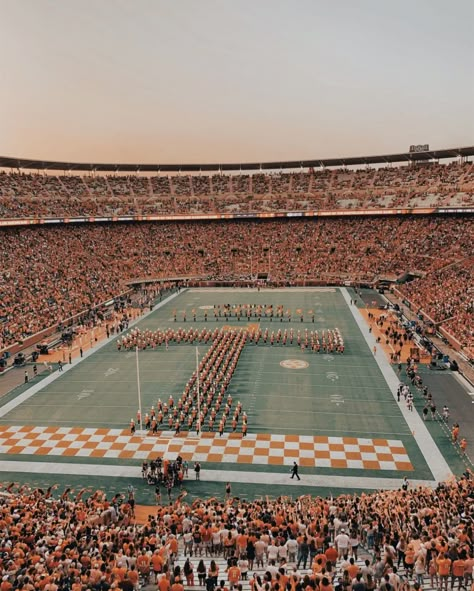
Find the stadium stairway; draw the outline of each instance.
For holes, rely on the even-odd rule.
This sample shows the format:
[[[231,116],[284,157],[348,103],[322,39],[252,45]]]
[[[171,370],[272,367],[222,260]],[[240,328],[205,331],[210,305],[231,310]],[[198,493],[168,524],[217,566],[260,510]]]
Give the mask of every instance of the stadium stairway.
[[[219,568],[219,573],[218,582],[224,579],[226,587],[230,588],[227,578],[226,567],[227,569],[227,559],[223,558],[222,554],[218,556],[197,556],[193,554],[191,558],[191,562],[193,566],[195,584],[191,586],[186,585],[185,578],[183,574],[184,585],[185,591],[203,591],[206,587],[198,585],[198,577],[196,572],[199,561],[202,557],[207,570],[209,567],[211,560],[214,560]],[[251,591],[250,583],[253,573],[257,573],[263,581],[263,576],[266,572],[266,568],[254,568],[251,572],[249,569],[247,580],[240,580],[239,582],[242,586],[242,591]],[[359,554],[356,564],[360,567],[364,566],[366,558],[369,560],[372,566],[373,554],[368,550],[359,545]],[[397,571],[402,580],[408,580],[411,589],[416,581],[415,575],[408,577],[402,564]],[[182,572],[185,560],[183,543],[180,543],[178,556],[173,566],[180,566]],[[437,591],[437,589],[431,586],[430,577],[425,573],[423,581],[422,591]],[[336,571],[335,580],[343,574],[341,567],[343,560],[338,560],[336,566]],[[155,591],[158,587],[153,584],[149,584],[140,586],[145,591]],[[290,573],[296,565],[293,561],[286,564],[288,574]],[[312,572],[310,568],[306,569],[299,568],[299,573],[303,576]]]

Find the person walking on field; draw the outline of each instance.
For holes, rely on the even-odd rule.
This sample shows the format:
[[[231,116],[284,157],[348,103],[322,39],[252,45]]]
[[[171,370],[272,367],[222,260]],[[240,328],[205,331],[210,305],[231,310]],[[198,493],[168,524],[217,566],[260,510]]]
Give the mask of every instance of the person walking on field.
[[[458,438],[459,434],[459,425],[458,423],[454,423],[454,424],[451,431],[453,444],[454,443],[457,443]]]
[[[291,470],[291,479],[292,479],[296,476],[297,479],[300,480],[300,477],[298,473],[298,465],[295,461]]]
[[[196,480],[200,480],[200,476],[201,466],[199,462],[195,462],[194,468],[195,474],[195,478]]]

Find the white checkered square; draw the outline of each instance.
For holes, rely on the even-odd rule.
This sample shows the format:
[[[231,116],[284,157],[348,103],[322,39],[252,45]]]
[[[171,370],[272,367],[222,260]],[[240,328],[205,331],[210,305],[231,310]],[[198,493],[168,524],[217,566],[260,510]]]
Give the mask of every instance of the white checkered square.
[[[285,435],[283,434],[272,434],[271,439],[271,441],[280,442],[286,441],[285,440]],[[311,437],[310,439],[312,439]]]
[[[51,433],[46,433],[42,432],[44,433],[40,433],[36,436],[36,440],[45,441],[49,440],[51,436]]]
[[[29,446],[27,447],[26,447],[19,453],[24,454],[35,454],[38,449],[38,447]]]
[[[91,454],[93,450],[89,448],[81,448],[83,449],[79,449],[76,455],[76,457],[89,457]]]
[[[346,455],[344,451],[331,451],[330,449],[330,459],[337,460],[344,460],[346,459]]]
[[[239,455],[252,456],[254,453],[254,449],[249,447],[241,447],[239,451]]]
[[[358,445],[352,444],[344,444],[344,451],[347,452],[353,452],[358,453],[360,449]]]
[[[361,460],[349,459],[351,460],[347,460],[347,467],[353,469],[363,469],[364,467],[363,461]]]
[[[395,462],[389,461],[381,461],[379,462],[381,470],[397,470]]]
[[[124,451],[138,451],[140,444],[138,443],[128,443],[128,444],[124,446]]]
[[[316,451],[329,451],[329,444],[327,443],[315,443],[314,447]]]
[[[67,433],[69,434],[65,434],[63,438],[62,437],[63,441],[69,441],[71,442],[76,440],[78,436],[78,434]]]
[[[92,435],[89,437],[89,441],[91,442],[98,443],[102,441],[104,436],[102,435]]]
[[[270,449],[269,450],[269,457],[284,457],[285,455],[285,450],[282,448],[272,448]]]
[[[50,449],[47,455],[50,456],[59,456],[63,455],[64,451],[64,448],[54,448],[54,447]]]
[[[331,459],[327,458],[316,458],[316,466],[319,467],[325,467],[330,468],[331,466]]]
[[[252,462],[254,464],[263,465],[268,464],[268,458],[264,456],[254,456]]]
[[[50,440],[45,440],[41,445],[42,448],[53,448],[56,446],[57,442],[58,441]]]
[[[121,450],[109,450],[105,453],[104,457],[112,458],[116,458],[120,456]],[[143,460],[148,458],[149,452],[147,451],[138,451],[134,454],[134,458],[137,459]]]

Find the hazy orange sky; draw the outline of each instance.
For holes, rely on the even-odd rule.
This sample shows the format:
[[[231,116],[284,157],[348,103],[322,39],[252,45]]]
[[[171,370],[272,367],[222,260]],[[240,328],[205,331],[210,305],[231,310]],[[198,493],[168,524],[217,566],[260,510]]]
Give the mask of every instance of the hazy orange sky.
[[[431,148],[474,145],[474,2],[470,0],[400,0],[294,1],[266,0],[0,0],[0,155],[88,162],[140,162],[151,163],[244,162],[376,154],[405,151],[410,144],[429,143]]]

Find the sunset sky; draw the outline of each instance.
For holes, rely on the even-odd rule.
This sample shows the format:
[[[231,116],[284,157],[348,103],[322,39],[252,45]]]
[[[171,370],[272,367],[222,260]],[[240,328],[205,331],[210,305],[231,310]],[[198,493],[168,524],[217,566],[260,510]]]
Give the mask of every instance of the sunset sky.
[[[401,0],[395,3],[382,0],[167,0],[0,0],[0,47],[3,55],[0,71],[0,155],[87,162],[133,162],[156,163],[242,162],[364,155],[407,151],[410,144],[429,143],[432,149],[474,145],[474,2],[470,0]]]

